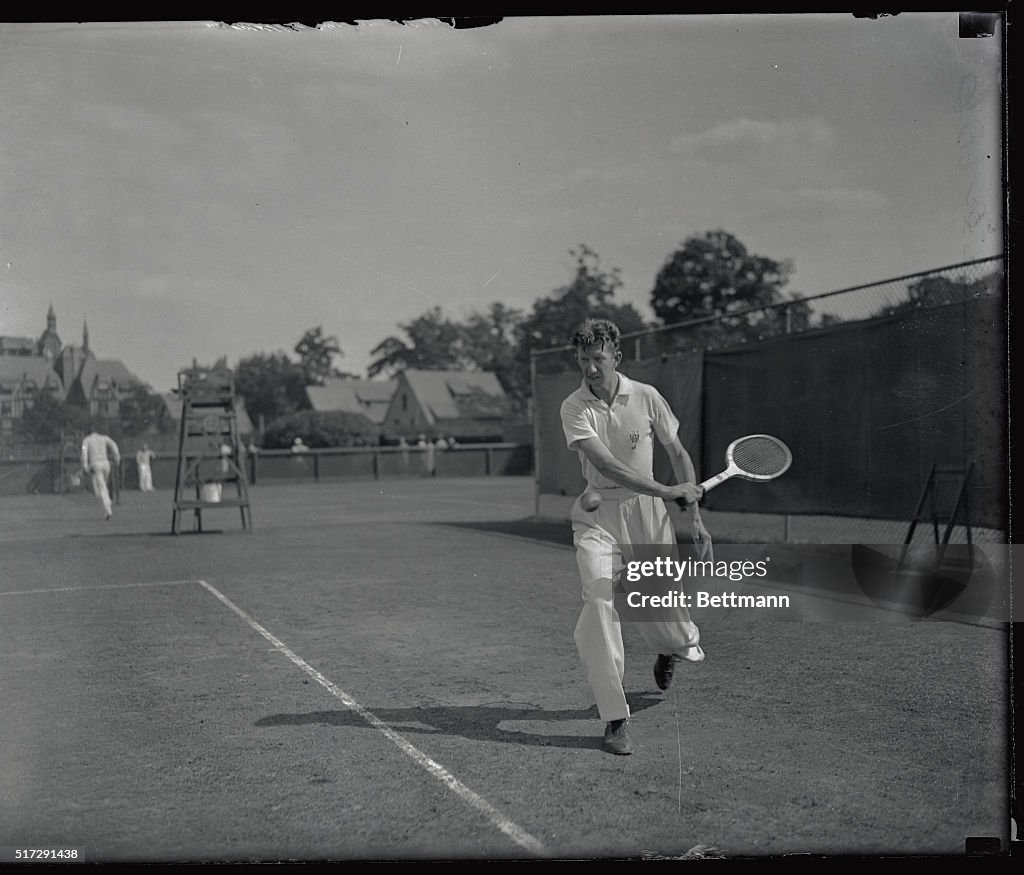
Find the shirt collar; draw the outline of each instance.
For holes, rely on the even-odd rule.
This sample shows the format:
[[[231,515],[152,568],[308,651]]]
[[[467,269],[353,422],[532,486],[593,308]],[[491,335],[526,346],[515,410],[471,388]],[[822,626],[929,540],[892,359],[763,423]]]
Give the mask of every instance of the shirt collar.
[[[619,379],[618,389],[615,398],[630,396],[634,383],[624,374],[620,372],[616,372]],[[601,400],[592,391],[585,378],[581,382],[581,389],[588,401],[596,402]]]

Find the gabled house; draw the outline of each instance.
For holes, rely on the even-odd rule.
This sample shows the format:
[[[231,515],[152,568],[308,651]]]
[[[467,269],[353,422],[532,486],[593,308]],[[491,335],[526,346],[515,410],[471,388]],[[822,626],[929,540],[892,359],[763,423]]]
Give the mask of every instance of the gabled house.
[[[132,393],[142,383],[118,360],[99,360],[90,356],[85,358],[67,390],[66,399],[68,403],[88,410],[91,417],[113,419],[119,415],[121,401]]]
[[[15,421],[20,419],[27,407],[31,407],[38,395],[45,391],[51,392],[56,399],[64,400],[65,394],[59,375],[54,371],[51,362],[39,356],[0,356],[0,435],[9,436],[13,431]]]
[[[333,412],[337,411],[362,414],[376,425],[382,424],[388,412],[392,398],[398,386],[398,380],[367,380],[351,378],[329,379],[321,386],[307,386],[306,392],[313,410],[320,412]]]
[[[421,433],[429,438],[453,436],[462,443],[477,440],[502,440],[511,407],[510,402],[495,375],[490,372],[406,369],[397,375],[397,387],[381,426],[388,436],[416,439]]]

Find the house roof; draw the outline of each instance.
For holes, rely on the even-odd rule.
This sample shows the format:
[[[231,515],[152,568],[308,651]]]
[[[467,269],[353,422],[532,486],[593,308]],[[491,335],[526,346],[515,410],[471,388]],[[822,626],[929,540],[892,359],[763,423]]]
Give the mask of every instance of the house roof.
[[[321,386],[308,386],[306,389],[312,408],[317,411],[341,411],[362,414],[376,424],[383,422],[391,400],[399,382],[395,380],[330,379]]]
[[[125,389],[134,384],[141,385],[141,381],[131,373],[120,360],[101,360],[93,358],[87,358],[84,362],[78,375],[83,389],[88,396],[90,388],[98,381],[115,383],[120,389]]]
[[[448,370],[429,370],[407,369],[400,374],[408,383],[430,421],[466,418],[499,418],[507,413],[507,396],[493,372],[471,372]]]
[[[62,382],[49,361],[40,356],[0,356],[0,384],[11,386],[18,384],[24,379],[41,388],[49,380],[56,397],[63,399],[65,394]]]
[[[28,350],[30,355],[34,355],[36,347],[37,341],[30,337],[4,336],[0,335],[0,356],[4,355],[6,351],[13,350],[17,350],[19,355],[25,355],[25,351]]]

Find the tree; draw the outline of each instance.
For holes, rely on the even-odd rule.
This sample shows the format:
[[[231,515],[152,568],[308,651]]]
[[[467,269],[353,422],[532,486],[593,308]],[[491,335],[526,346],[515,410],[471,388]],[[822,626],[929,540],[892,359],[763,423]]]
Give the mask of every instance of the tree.
[[[966,275],[951,278],[943,275],[926,276],[907,284],[907,298],[901,302],[883,307],[873,316],[889,315],[954,303],[960,303],[982,297],[1002,296],[1004,279],[1003,271],[997,270],[973,280],[969,280]]]
[[[338,377],[344,375],[333,364],[335,358],[343,356],[337,337],[332,335],[324,337],[321,325],[306,331],[293,349],[299,357],[307,385],[323,385],[328,377]]]
[[[309,407],[308,398],[305,391],[306,377],[302,366],[294,362],[282,351],[272,354],[259,353],[240,359],[236,367],[235,378],[236,390],[244,401],[248,414],[254,423],[270,423],[279,418]]]
[[[523,315],[521,311],[507,307],[499,302],[495,302],[483,313],[473,312],[459,328],[461,336],[460,347],[461,358],[468,363],[471,369],[493,372],[507,394],[517,406],[523,406],[530,392],[528,368],[524,373],[519,361],[518,348]]]
[[[88,414],[80,408],[68,405],[53,395],[51,391],[45,390],[37,395],[31,406],[27,405],[16,426],[18,436],[27,442],[44,443],[58,443],[72,433],[86,432],[88,425]]]
[[[158,430],[165,421],[164,413],[165,409],[163,402],[159,395],[153,393],[149,387],[144,385],[135,385],[127,396],[120,400],[118,428],[120,434],[126,437],[139,436],[152,429]]]
[[[457,324],[444,317],[440,307],[434,307],[407,323],[398,325],[406,333],[406,339],[390,336],[371,350],[372,360],[368,368],[368,376],[373,377],[382,373],[390,375],[407,368],[429,369],[464,368],[465,364],[460,354],[461,332]]]
[[[787,324],[791,330],[809,327],[810,307],[794,296],[790,307],[739,314],[751,308],[764,308],[787,301],[781,290],[788,283],[793,271],[792,263],[752,254],[734,235],[722,230],[714,230],[687,238],[667,260],[657,275],[651,294],[651,303],[657,317],[666,325],[709,317],[719,317],[718,321],[701,326],[688,333],[688,339],[700,345],[741,342],[786,332]]]
[[[569,250],[576,262],[573,280],[567,285],[556,289],[550,296],[536,300],[531,312],[520,325],[517,358],[528,379],[530,352],[569,344],[574,327],[588,317],[605,318],[615,322],[623,334],[642,330],[646,327],[640,313],[630,304],[618,304],[613,301],[615,293],[622,285],[620,269],[602,270],[598,254],[582,243],[577,250]]]

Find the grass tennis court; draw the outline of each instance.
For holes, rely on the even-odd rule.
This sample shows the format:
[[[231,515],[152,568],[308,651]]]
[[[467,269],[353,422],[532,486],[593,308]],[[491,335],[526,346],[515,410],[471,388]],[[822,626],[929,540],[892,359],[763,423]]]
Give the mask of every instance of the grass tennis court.
[[[962,854],[969,836],[1008,837],[1006,632],[998,628],[939,621],[916,621],[871,607],[801,593],[789,610],[696,610],[707,662],[679,665],[672,689],[658,693],[636,630],[624,626],[634,756],[613,758],[600,750],[602,728],[571,637],[580,602],[569,527],[530,523],[534,483],[529,477],[270,485],[251,489],[254,533],[242,533],[237,509],[206,512],[203,534],[170,535],[171,492],[125,492],[109,523],[90,494],[11,497],[0,502],[0,684],[6,694],[0,729],[0,848],[77,848],[81,860],[96,861],[676,857],[701,844],[735,857],[799,853],[891,855]]]

